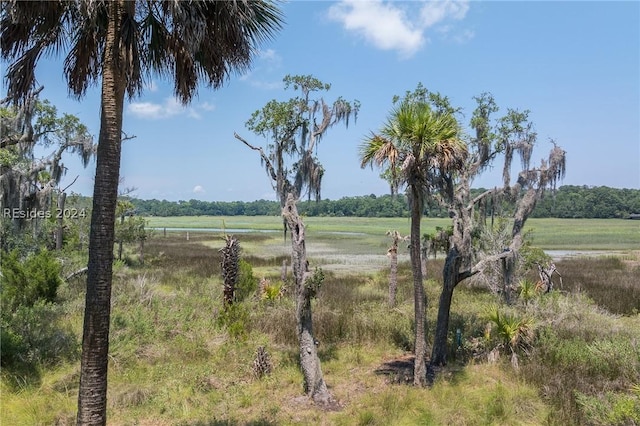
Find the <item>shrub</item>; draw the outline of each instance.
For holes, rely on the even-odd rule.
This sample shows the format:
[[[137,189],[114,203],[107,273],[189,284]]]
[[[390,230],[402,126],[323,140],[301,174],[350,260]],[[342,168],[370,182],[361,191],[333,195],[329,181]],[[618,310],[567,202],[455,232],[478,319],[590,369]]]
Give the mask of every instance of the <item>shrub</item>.
[[[258,283],[258,279],[254,276],[251,264],[241,258],[238,263],[238,279],[235,290],[235,297],[236,301],[241,302],[255,293]]]
[[[590,396],[576,391],[576,396],[577,404],[589,420],[589,424],[606,426],[615,425],[633,425],[640,424],[640,397],[636,395],[631,395],[624,393],[608,392],[603,396]]]
[[[3,312],[0,322],[2,344],[0,348],[1,363],[2,367],[15,368],[28,367],[32,368],[38,365],[52,365],[63,360],[73,359],[78,354],[78,343],[74,333],[70,330],[63,329],[58,326],[58,320],[64,313],[61,306],[41,300],[30,306],[19,306],[12,312]]]
[[[500,308],[496,307],[488,309],[487,318],[492,324],[492,329],[495,329],[495,335],[499,345],[508,346],[513,353],[518,349],[527,350],[530,346],[533,340],[533,323],[531,319],[524,317],[520,317],[516,314],[502,312]]]
[[[518,287],[519,296],[526,305],[531,301],[537,296],[536,284],[531,280],[525,278],[520,281]]]
[[[269,279],[263,278],[260,282],[260,296],[262,300],[271,301],[281,298],[284,294],[285,284],[281,281],[273,283]]]
[[[32,306],[38,301],[54,302],[56,298],[57,290],[62,281],[60,277],[61,265],[48,251],[42,250],[23,259],[19,256],[18,251],[14,251],[2,256],[0,282],[1,294],[0,292],[1,307],[3,312],[14,310],[19,306]]]
[[[232,305],[228,305],[225,309],[221,311],[217,319],[217,322],[219,326],[226,328],[230,336],[234,338],[245,338],[248,332],[249,318],[249,311],[242,303],[236,303]]]

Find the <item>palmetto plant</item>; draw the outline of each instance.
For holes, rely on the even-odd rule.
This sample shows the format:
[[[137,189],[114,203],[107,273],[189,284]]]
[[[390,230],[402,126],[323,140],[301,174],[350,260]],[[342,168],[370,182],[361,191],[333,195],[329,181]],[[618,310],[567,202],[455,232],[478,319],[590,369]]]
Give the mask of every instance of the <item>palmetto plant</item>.
[[[276,5],[269,1],[80,1],[2,1],[0,12],[0,52],[2,59],[9,62],[6,73],[8,96],[16,105],[23,102],[34,88],[37,62],[43,56],[65,55],[63,70],[70,93],[77,97],[83,96],[90,85],[101,84],[101,108],[89,250],[88,271],[78,409],[78,424],[106,424],[107,374],[115,213],[120,166],[123,110],[125,93],[132,97],[141,93],[147,78],[153,73],[173,80],[175,96],[183,103],[189,102],[201,82],[218,89],[232,72],[247,70],[259,45],[281,28],[281,14]]]
[[[537,296],[538,292],[536,283],[530,280],[525,278],[520,281],[518,285],[519,291],[519,297],[523,300],[526,305]]]
[[[533,341],[534,335],[534,325],[532,319],[525,317],[521,317],[512,313],[505,313],[498,306],[493,306],[488,310],[486,315],[492,326],[492,330],[499,347],[508,347],[511,353],[511,362],[515,369],[518,365],[517,353],[521,351],[526,352],[530,347]]]

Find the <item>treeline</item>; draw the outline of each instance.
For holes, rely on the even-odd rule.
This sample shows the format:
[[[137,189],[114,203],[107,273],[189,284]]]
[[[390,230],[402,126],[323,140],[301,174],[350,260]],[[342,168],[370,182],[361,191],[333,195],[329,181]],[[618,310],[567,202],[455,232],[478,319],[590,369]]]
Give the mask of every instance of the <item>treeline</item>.
[[[563,218],[626,218],[631,214],[640,213],[640,189],[621,189],[606,187],[571,186],[567,185],[559,188],[555,194],[549,193],[539,202],[531,217],[541,218],[552,217]],[[132,199],[137,214],[151,216],[195,216],[199,215],[230,216],[245,215],[249,216],[272,215],[280,215],[280,208],[278,202],[268,200],[224,202],[211,202],[195,200],[173,202],[164,200],[146,200]],[[408,203],[405,195],[399,195],[395,198],[389,195],[377,196],[372,194],[367,196],[345,197],[338,200],[306,201],[300,202],[298,207],[301,214],[309,216],[326,216],[341,217],[346,216],[369,217],[409,217]],[[437,205],[429,204],[425,207],[425,215],[429,217],[448,217],[448,212]],[[478,194],[485,190],[480,188],[471,191]]]
[[[547,217],[568,218],[628,218],[630,214],[640,214],[640,189],[621,189],[602,186],[595,187],[581,186],[561,186],[554,196],[549,194],[539,202],[531,217],[543,218]]]

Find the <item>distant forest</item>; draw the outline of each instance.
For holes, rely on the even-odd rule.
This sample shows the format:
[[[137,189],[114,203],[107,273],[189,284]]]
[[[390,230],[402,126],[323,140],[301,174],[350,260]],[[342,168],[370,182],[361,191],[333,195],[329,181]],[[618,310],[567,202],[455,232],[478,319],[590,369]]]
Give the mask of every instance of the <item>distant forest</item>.
[[[544,218],[628,218],[630,214],[640,214],[640,189],[620,189],[601,186],[597,187],[579,186],[562,186],[554,193],[548,192],[538,204],[531,217]],[[280,214],[279,204],[275,201],[261,200],[249,202],[213,202],[194,200],[174,202],[170,201],[130,199],[136,209],[136,214],[147,216],[193,216],[202,215],[231,216],[244,215],[251,216]],[[409,210],[405,195],[398,195],[395,199],[390,195],[377,196],[372,194],[367,196],[345,197],[338,200],[302,201],[298,206],[300,213],[307,216],[330,216],[339,217],[346,216],[369,217],[409,217]],[[428,204],[425,208],[425,217],[447,217],[449,212],[434,204]],[[480,194],[484,188],[472,189],[472,193]]]

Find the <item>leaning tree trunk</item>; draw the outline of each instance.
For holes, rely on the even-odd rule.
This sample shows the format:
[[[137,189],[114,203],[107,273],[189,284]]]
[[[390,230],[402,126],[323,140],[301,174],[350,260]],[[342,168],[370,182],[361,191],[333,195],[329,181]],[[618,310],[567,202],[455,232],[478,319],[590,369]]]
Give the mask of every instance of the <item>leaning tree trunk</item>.
[[[443,287],[440,297],[436,328],[432,350],[431,361],[431,365],[436,366],[442,366],[446,365],[447,349],[447,340],[451,303],[454,290],[459,281],[458,277],[460,266],[460,260],[457,248],[454,246],[448,252],[443,270]]]
[[[425,306],[426,304],[421,265],[420,234],[420,229],[422,214],[422,195],[416,192],[420,190],[413,189],[411,208],[410,255],[413,276],[414,294],[415,332],[415,350],[414,373],[414,384],[420,386],[426,386],[426,351],[425,328]]]
[[[282,214],[290,232],[290,236],[292,244],[292,267],[295,284],[296,310],[296,321],[299,344],[301,369],[304,377],[304,390],[316,403],[327,404],[333,400],[324,381],[319,358],[317,354],[316,341],[313,334],[311,300],[314,296],[321,278],[309,272],[306,256],[305,237],[305,226],[297,211],[296,202],[292,194],[289,194]]]
[[[93,205],[89,243],[88,271],[82,347],[77,423],[81,425],[106,425],[107,391],[107,371],[108,361],[113,251],[114,247],[114,228],[121,153],[121,138],[123,107],[126,79],[119,65],[122,61],[122,53],[119,41],[124,4],[123,0],[109,4],[109,12],[103,66],[101,104],[101,118],[93,198]]]

